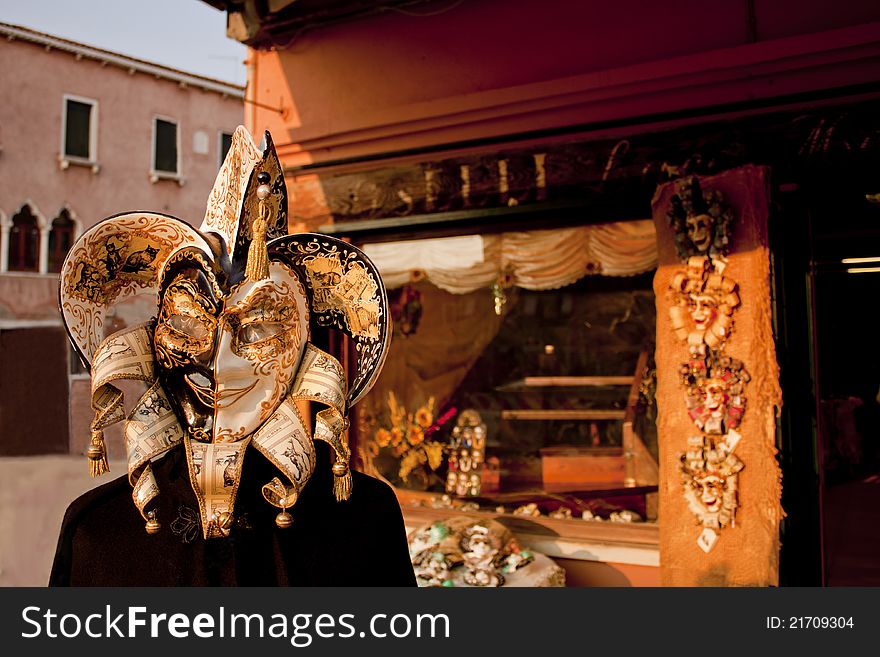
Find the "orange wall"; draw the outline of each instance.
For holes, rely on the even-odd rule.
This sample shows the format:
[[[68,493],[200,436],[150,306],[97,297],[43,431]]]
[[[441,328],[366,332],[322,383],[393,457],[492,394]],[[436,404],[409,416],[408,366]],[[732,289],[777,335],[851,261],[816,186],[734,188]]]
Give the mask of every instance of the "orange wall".
[[[868,70],[861,62],[841,68],[839,50],[843,41],[858,48],[878,41],[880,4],[870,2],[836,3],[826,0],[810,3],[809,9],[794,0],[755,0],[758,43],[751,43],[745,2],[705,2],[701,0],[671,0],[662,3],[622,0],[612,3],[523,0],[477,0],[466,2],[438,15],[418,17],[390,11],[371,17],[291,35],[292,42],[276,51],[252,51],[249,96],[284,113],[251,106],[246,109],[247,126],[256,131],[270,129],[286,162],[292,164],[463,139],[639,115],[876,79],[876,65]],[[808,76],[791,59],[816,51],[837,52],[811,62]],[[708,84],[727,80],[723,93]]]

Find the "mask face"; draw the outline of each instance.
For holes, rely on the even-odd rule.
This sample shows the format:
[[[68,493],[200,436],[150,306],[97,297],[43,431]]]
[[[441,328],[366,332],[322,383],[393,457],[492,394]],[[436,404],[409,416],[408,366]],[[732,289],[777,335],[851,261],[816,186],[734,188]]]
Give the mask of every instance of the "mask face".
[[[214,422],[214,383],[212,369],[215,351],[218,317],[223,302],[221,289],[207,262],[198,254],[187,254],[182,266],[166,274],[167,285],[162,295],[154,336],[157,370],[163,386],[190,436],[199,440],[210,441]]]
[[[308,340],[308,318],[307,297],[298,276],[285,265],[273,262],[270,266],[268,279],[255,282],[243,282],[233,287],[226,299],[219,323],[218,345],[214,362],[215,400],[214,441],[236,441],[252,433],[269,418],[287,395]]]
[[[705,294],[690,294],[689,312],[696,329],[700,331],[705,331],[709,329],[717,316],[717,300],[713,295]]]
[[[687,216],[686,223],[688,236],[700,253],[707,251],[712,241],[712,225],[713,221],[711,216],[706,214],[701,214],[694,216]]]
[[[699,492],[699,498],[708,513],[718,513],[721,509],[723,497],[723,492],[725,483],[724,479],[716,475],[708,475],[697,480]]]
[[[191,438],[208,442],[235,442],[250,435],[270,417],[286,396],[308,340],[308,312],[305,292],[296,274],[284,264],[270,263],[270,278],[256,282],[241,282],[224,295],[214,274],[203,258],[192,257],[186,266],[165,275],[169,282],[162,293],[154,340],[159,376]]]

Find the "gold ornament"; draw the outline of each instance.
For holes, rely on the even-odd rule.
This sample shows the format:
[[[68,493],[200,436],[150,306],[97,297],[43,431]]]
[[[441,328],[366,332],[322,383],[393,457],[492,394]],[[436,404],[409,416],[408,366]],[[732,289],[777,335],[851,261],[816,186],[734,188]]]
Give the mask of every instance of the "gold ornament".
[[[231,533],[233,525],[233,519],[232,514],[227,511],[224,511],[219,513],[215,513],[212,518],[218,529],[224,537],[228,537]]]
[[[86,453],[90,464],[90,473],[92,477],[97,477],[109,471],[109,467],[106,456],[106,451],[103,433],[101,430],[93,429],[91,433],[91,441]]]
[[[155,512],[149,512],[147,515],[147,521],[145,525],[146,532],[150,535],[154,535],[158,533],[161,529],[161,525],[157,519]]]
[[[350,498],[352,487],[352,476],[349,468],[346,462],[337,461],[332,468],[334,476],[334,482],[333,489],[336,501],[344,501]]]
[[[258,216],[252,220],[252,240],[249,247],[245,275],[248,281],[257,281],[269,278],[269,262],[266,239],[269,222],[270,210],[266,201],[271,193],[268,183],[270,179],[269,173],[262,172],[258,174],[257,179],[260,184],[257,189],[256,194],[259,200]]]
[[[293,519],[290,513],[285,509],[276,516],[275,521],[278,528],[282,529],[286,529],[290,527],[293,523]]]

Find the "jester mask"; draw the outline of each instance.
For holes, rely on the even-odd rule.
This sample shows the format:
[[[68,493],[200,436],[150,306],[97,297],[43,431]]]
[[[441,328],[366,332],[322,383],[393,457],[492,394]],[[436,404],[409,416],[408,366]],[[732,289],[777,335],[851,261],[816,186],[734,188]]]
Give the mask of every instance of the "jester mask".
[[[284,474],[265,483],[262,492],[266,502],[280,509],[275,522],[283,529],[293,522],[289,511],[315,468],[315,439],[330,443],[334,453],[334,494],[343,502],[351,493],[350,454],[345,436],[348,410],[369,390],[381,370],[390,337],[385,289],[372,262],[361,251],[339,240],[316,234],[287,234],[287,196],[282,170],[268,133],[261,151],[243,128],[238,128],[209,198],[205,218],[199,230],[172,216],[138,211],[108,218],[84,233],[72,248],[61,269],[60,308],[72,344],[91,372],[92,405],[95,412],[88,455],[93,476],[107,471],[103,429],[122,420],[133,501],[144,518],[148,533],[162,531],[154,500],[161,493],[151,468],[151,461],[182,443],[187,457],[191,484],[199,504],[204,538],[228,537],[234,525],[233,511],[246,448],[251,445]],[[313,336],[332,328],[351,339],[359,358],[350,376],[336,359],[313,343]],[[114,307],[140,300],[156,312],[148,322],[117,330],[108,319]],[[113,383],[122,380],[142,381],[148,387],[129,413],[124,412],[124,393]]]

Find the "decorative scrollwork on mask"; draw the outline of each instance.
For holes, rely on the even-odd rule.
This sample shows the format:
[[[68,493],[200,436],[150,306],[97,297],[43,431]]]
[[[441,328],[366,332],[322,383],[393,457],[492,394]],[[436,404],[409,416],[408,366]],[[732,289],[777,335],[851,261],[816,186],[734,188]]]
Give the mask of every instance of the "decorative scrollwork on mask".
[[[216,305],[201,292],[195,283],[184,275],[180,275],[166,290],[160,307],[154,341],[157,359],[160,365],[167,368],[184,366],[191,363],[196,357],[213,349],[217,324],[216,314],[217,310]]]
[[[358,249],[344,242],[316,234],[300,234],[279,238],[269,244],[270,258],[288,263],[300,272],[308,282],[311,293],[311,309],[317,325],[335,328],[351,336],[358,356],[358,368],[350,389],[348,403],[353,405],[370,389],[384,361],[390,337],[387,296],[379,274],[370,260]]]

